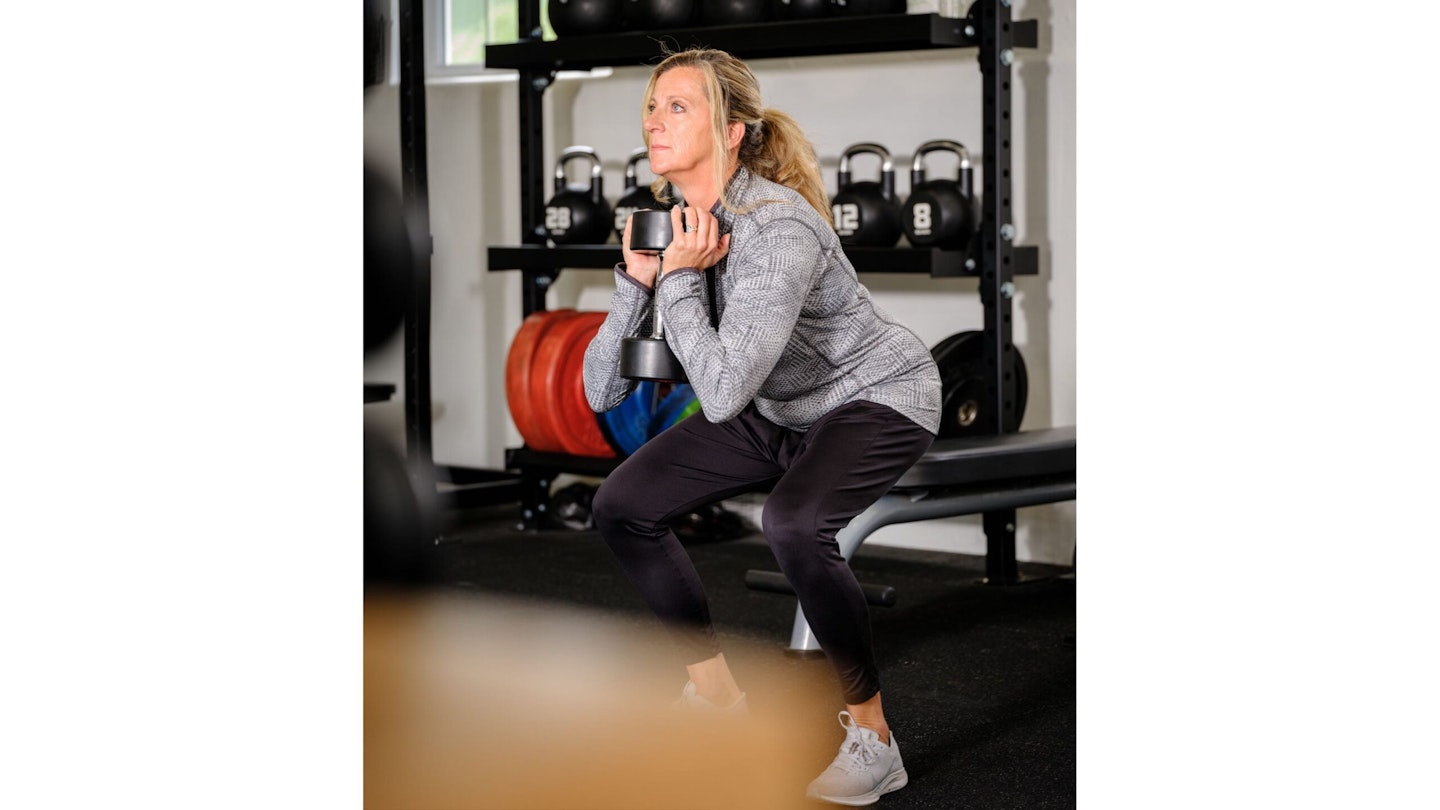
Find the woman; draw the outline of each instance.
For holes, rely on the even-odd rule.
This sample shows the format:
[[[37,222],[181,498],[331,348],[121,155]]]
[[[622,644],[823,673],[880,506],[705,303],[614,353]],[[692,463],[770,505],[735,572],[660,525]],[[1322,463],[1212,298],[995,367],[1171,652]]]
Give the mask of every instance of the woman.
[[[847,736],[834,763],[809,785],[808,796],[845,804],[869,804],[908,781],[896,743],[884,716],[865,597],[834,539],[838,531],[885,492],[929,448],[939,424],[941,380],[925,344],[873,304],[837,240],[815,152],[791,117],[761,106],[758,81],[743,62],[722,51],[700,49],[672,53],[653,70],[646,92],[641,124],[658,195],[668,180],[686,203],[671,209],[674,238],[662,257],[630,251],[627,221],[610,313],[585,353],[584,380],[589,403],[598,413],[617,406],[636,385],[618,374],[621,339],[650,333],[653,311],[662,313],[666,336],[702,407],[703,418],[688,418],[646,443],[605,479],[591,504],[598,529],[634,586],[682,645],[689,676],[680,703],[695,708],[744,711],[744,698],[715,640],[704,591],[690,559],[667,524],[706,503],[769,487],[761,527],[818,640],[836,670],[847,707],[839,715]]]

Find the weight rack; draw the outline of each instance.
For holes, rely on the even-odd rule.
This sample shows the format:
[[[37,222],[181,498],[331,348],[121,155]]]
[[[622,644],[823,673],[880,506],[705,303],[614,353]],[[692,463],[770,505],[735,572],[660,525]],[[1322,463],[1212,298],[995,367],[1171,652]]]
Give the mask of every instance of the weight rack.
[[[674,30],[665,35],[680,48],[696,43],[725,50],[747,60],[789,57],[943,49],[976,49],[983,87],[982,197],[979,233],[966,250],[845,247],[857,273],[918,273],[938,277],[977,277],[984,311],[983,353],[987,395],[996,403],[981,430],[998,434],[1015,409],[1015,380],[1005,379],[1002,370],[1013,362],[1012,309],[1015,276],[1039,274],[1039,247],[1015,245],[1012,218],[1011,80],[1014,49],[1038,46],[1038,21],[1011,19],[1010,0],[978,0],[968,18],[905,14],[762,23]],[[548,180],[542,148],[544,131],[543,96],[560,70],[582,70],[604,66],[639,66],[659,55],[653,32],[631,32],[542,40],[540,0],[521,0],[518,8],[519,30],[528,33],[515,43],[485,47],[486,66],[518,71],[518,118],[520,153],[521,244],[487,247],[488,271],[521,271],[521,317],[546,309],[545,294],[563,269],[610,269],[622,259],[619,245],[547,245],[540,215]],[[521,447],[506,450],[506,468],[520,473],[521,524],[527,529],[539,526],[551,482],[557,474],[605,475],[620,461],[540,453]],[[983,514],[988,547],[1010,562],[1009,581],[1014,581],[1015,513],[1013,509]],[[407,327],[407,366],[412,355],[424,366],[429,339]],[[429,412],[409,408],[412,395],[407,386],[407,422]],[[401,0],[403,62],[406,8],[416,0]],[[409,426],[409,434],[428,437],[428,424]]]

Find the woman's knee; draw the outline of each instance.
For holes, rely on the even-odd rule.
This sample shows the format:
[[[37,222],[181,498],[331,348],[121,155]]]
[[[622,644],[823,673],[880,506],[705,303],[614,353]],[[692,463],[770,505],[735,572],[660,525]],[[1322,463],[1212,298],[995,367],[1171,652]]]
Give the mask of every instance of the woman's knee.
[[[766,539],[782,568],[786,569],[822,558],[824,551],[823,544],[818,535],[813,508],[791,503],[782,499],[776,499],[772,496],[766,503],[762,513],[762,530]]]

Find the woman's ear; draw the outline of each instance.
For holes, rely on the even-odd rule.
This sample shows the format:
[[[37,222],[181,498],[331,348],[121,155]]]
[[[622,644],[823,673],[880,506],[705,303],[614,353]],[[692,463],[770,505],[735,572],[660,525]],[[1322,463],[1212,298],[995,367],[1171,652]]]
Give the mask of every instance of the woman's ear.
[[[745,130],[745,125],[740,122],[731,122],[727,127],[727,149],[732,151],[738,148],[744,136]]]

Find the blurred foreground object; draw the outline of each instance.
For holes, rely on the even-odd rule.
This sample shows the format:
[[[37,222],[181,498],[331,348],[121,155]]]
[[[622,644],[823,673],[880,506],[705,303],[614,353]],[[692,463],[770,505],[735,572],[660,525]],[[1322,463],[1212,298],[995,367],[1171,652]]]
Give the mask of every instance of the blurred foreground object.
[[[435,484],[417,481],[399,450],[376,430],[366,428],[364,436],[364,579],[366,586],[414,587],[431,581],[431,560],[436,532],[435,497],[423,494],[435,492]]]
[[[754,810],[813,807],[802,797],[817,756],[834,745],[830,739],[801,739],[798,731],[810,728],[787,708],[766,709],[753,702],[750,718],[676,712],[672,707],[686,678],[663,639],[637,630],[633,619],[514,599],[459,593],[366,593],[364,632],[364,804],[366,808],[480,808],[585,810],[589,808]],[[754,665],[769,659],[777,669],[752,679],[787,692],[816,693],[828,685],[780,668],[784,661],[770,648],[731,648],[728,652]]]

